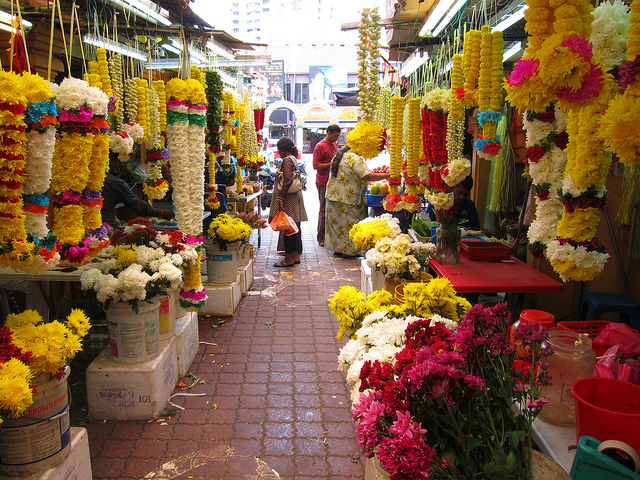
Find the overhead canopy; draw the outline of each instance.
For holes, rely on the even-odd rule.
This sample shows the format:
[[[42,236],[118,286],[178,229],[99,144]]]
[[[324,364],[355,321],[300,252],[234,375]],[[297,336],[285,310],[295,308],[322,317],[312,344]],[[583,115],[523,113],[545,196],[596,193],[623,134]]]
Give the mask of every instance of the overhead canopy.
[[[359,91],[358,87],[352,87],[350,88],[342,88],[344,89],[334,88],[333,91],[333,95],[337,106],[359,106],[359,102],[357,98],[358,91]]]

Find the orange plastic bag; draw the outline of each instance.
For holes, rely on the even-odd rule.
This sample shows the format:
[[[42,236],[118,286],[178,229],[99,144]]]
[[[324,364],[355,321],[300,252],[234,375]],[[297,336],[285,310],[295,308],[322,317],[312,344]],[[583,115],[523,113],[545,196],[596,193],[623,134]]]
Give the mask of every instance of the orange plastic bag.
[[[274,231],[288,231],[292,229],[292,228],[296,228],[296,224],[291,217],[284,212],[285,211],[280,210],[272,219],[270,222],[270,225]]]

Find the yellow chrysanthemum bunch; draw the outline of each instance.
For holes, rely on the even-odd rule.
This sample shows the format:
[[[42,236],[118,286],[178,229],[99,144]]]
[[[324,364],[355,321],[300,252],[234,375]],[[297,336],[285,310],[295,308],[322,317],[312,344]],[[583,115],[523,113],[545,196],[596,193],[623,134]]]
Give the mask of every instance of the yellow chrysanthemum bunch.
[[[125,269],[136,262],[137,258],[136,250],[137,246],[135,245],[123,245],[121,246],[117,246],[113,248],[112,253],[116,260],[115,269],[119,271]]]
[[[36,311],[28,310],[20,314],[11,314],[7,316],[6,325],[12,332],[13,343],[24,351],[31,352],[31,359],[25,362],[35,375],[45,374],[51,376],[57,375],[73,357],[82,349],[81,340],[88,331],[90,325],[89,320],[81,310],[74,309],[64,323],[58,321],[44,322],[41,316]]]
[[[349,232],[349,237],[353,242],[355,246],[358,250],[365,251],[375,247],[376,242],[382,238],[388,236],[392,233],[390,228],[385,220],[375,220],[370,222],[358,223],[353,225]]]
[[[376,157],[384,147],[386,139],[384,129],[378,125],[364,121],[360,121],[356,125],[347,135],[347,141],[352,151],[366,160]]]
[[[435,278],[426,283],[422,282],[410,283],[406,284],[404,288],[404,302],[400,307],[398,316],[414,315],[423,318],[428,318],[433,315],[439,315],[448,319],[458,322],[464,317],[465,312],[471,308],[471,304],[465,299],[457,295],[449,280],[445,278]]]
[[[387,310],[393,303],[393,296],[386,290],[380,291],[376,291],[367,296],[356,288],[352,286],[347,285],[345,286],[340,286],[338,291],[333,297],[329,299],[329,305],[332,313],[338,320],[340,328],[337,334],[337,339],[342,339],[346,334],[350,337],[362,326],[362,322],[365,317],[374,311],[379,310]]]
[[[30,386],[32,379],[34,375],[30,368],[21,361],[15,358],[13,358],[8,361],[0,364],[0,411],[4,410],[9,412],[15,417],[21,416],[26,409],[33,403],[33,392]],[[3,419],[0,416],[0,425]]]
[[[208,230],[208,234],[213,241],[219,245],[222,250],[226,250],[227,243],[228,244],[236,241],[245,240],[251,236],[252,228],[248,225],[240,218],[233,218],[225,214],[220,214],[213,219]]]

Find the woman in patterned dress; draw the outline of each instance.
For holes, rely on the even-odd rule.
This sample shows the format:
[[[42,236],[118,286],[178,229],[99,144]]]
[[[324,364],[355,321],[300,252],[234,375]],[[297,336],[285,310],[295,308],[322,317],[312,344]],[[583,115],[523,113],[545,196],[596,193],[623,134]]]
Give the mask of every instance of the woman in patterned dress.
[[[283,160],[280,166],[284,180],[281,186],[277,181],[274,188],[270,210],[270,219],[274,217],[280,210],[284,210],[296,223],[298,227],[298,232],[293,235],[284,235],[285,255],[283,259],[272,266],[276,267],[292,267],[296,264],[300,264],[300,255],[302,252],[302,244],[300,226],[302,221],[307,221],[307,216],[303,199],[303,194],[302,190],[290,194],[288,190],[293,180],[293,172],[298,169],[297,159],[298,151],[292,140],[286,136],[277,141],[277,146],[280,156]]]
[[[348,146],[339,150],[332,160],[331,171],[326,192],[326,224],[325,247],[334,250],[334,255],[347,258],[359,256],[361,252],[354,245],[349,236],[349,232],[352,226],[367,217],[366,189],[368,182],[389,179],[389,173],[372,173],[362,157],[353,152],[348,152]]]

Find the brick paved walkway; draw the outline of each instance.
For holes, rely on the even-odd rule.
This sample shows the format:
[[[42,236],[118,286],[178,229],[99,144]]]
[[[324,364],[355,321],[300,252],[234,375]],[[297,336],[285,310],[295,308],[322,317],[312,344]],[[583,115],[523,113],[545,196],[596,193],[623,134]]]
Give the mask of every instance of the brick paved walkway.
[[[255,281],[252,290],[243,298],[233,317],[199,317],[200,348],[190,370],[207,382],[203,385],[196,385],[189,392],[206,394],[200,397],[178,397],[173,402],[186,408],[174,416],[148,422],[122,421],[87,425],[94,479],[263,479],[274,478],[297,479],[362,479],[365,473],[351,422],[350,405],[343,375],[336,370],[340,343],[336,340],[337,322],[330,313],[327,302],[341,284],[360,285],[360,262],[338,258],[315,242],[315,229],[307,221],[303,226],[304,252],[301,263],[293,268],[275,268],[271,265],[281,258],[276,252],[277,235],[268,228],[262,231],[262,247],[254,250]]]

